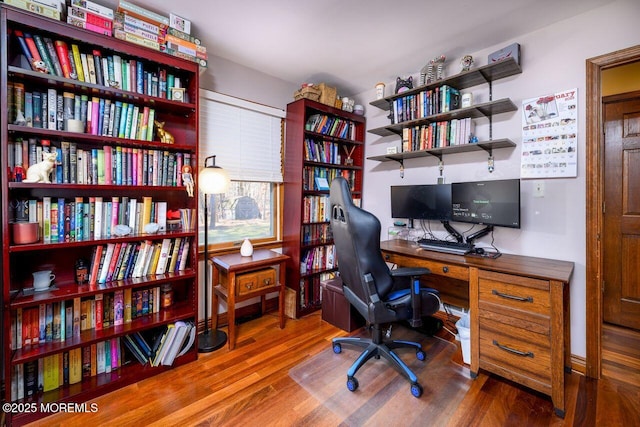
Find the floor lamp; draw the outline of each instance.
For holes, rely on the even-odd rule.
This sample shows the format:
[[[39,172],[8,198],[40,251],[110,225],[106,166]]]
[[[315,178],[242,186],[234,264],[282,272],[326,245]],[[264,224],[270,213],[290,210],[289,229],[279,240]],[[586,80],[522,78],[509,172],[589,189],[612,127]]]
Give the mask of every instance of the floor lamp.
[[[212,194],[218,194],[226,192],[229,184],[229,178],[226,172],[220,167],[215,165],[215,156],[205,157],[204,166],[199,173],[198,178],[198,188],[204,195],[204,219],[205,223],[204,244],[204,252],[205,268],[204,275],[205,279],[204,294],[205,301],[204,310],[204,317],[205,323],[204,330],[198,337],[198,352],[203,353],[211,352],[223,346],[227,340],[227,334],[217,329],[212,331],[209,327],[209,320],[208,316],[209,304],[209,288],[212,284],[208,283],[209,277],[208,230],[209,221],[208,218],[208,196]]]

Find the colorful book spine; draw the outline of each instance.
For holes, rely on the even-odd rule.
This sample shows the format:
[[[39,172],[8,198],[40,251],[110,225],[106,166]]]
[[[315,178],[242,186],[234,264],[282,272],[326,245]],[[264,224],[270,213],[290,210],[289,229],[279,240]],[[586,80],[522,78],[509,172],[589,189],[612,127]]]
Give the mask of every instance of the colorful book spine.
[[[50,74],[57,75],[57,71],[54,67],[47,48],[45,43],[42,37],[38,34],[33,34],[32,37],[35,42],[38,51]]]
[[[84,82],[85,80],[84,74],[85,75],[81,58],[79,47],[77,44],[73,43],[71,46],[71,50],[78,80]]]
[[[56,76],[64,76],[61,63],[58,57],[57,53],[56,48],[52,39],[47,37],[42,38],[47,49],[48,54],[54,69]]]

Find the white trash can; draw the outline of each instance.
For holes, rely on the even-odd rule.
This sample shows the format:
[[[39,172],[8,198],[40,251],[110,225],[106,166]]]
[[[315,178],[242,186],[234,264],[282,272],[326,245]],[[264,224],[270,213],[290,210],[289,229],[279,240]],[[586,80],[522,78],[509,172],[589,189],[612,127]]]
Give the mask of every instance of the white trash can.
[[[463,361],[466,365],[471,363],[470,345],[470,317],[468,311],[457,321],[455,325],[458,331],[460,339],[462,351]]]

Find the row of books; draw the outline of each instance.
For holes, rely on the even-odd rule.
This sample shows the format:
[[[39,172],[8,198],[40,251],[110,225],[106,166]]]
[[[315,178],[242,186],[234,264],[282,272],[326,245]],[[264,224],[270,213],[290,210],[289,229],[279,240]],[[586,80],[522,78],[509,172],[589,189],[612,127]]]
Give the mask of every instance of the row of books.
[[[91,48],[91,51],[81,51],[81,47],[76,43],[67,44],[65,40],[54,40],[49,37],[34,33],[23,32],[19,30],[13,30],[13,36],[17,39],[23,53],[33,70],[64,78],[90,83],[106,87],[110,87],[141,94],[169,99],[171,95],[171,88],[175,87],[179,88],[188,83],[165,67],[149,64],[138,59],[123,57],[117,54],[103,55],[99,49]]]
[[[303,252],[300,262],[300,274],[306,274],[321,270],[326,270],[336,268],[337,264],[335,256],[335,247],[332,243],[331,245],[318,246],[307,250]]]
[[[55,390],[61,387],[79,383],[84,379],[103,374],[111,373],[127,363],[125,354],[121,346],[122,338],[116,337],[90,345],[51,355],[35,360],[13,366],[11,374],[11,395],[14,400],[35,398],[39,393]]]
[[[317,140],[309,138],[305,138],[304,145],[305,150],[304,152],[305,160],[338,165],[342,164],[342,157],[340,151],[340,144],[334,142]]]
[[[190,322],[178,322],[144,333],[139,332],[110,339],[48,356],[35,360],[13,366],[11,374],[11,395],[13,400],[32,399],[41,393],[51,391],[62,387],[79,383],[86,379],[110,373],[134,361],[153,366],[172,365],[176,358],[187,352],[195,343],[195,326]]]
[[[124,336],[123,341],[139,363],[144,365],[157,366],[163,365],[168,366],[173,365],[176,358],[185,353],[192,347],[195,341],[195,325],[190,322],[184,322],[180,321],[163,328],[162,332],[156,335],[154,340],[150,344],[141,333]]]
[[[330,219],[330,212],[329,195],[308,195],[303,198],[303,204],[302,221],[305,223],[309,223],[328,222]]]
[[[71,200],[63,198],[53,198],[45,195],[42,200],[32,199],[19,199],[9,205],[9,220],[36,222],[40,224],[40,233],[43,243],[76,242],[103,239],[108,239],[115,236],[116,226],[120,224],[127,225],[133,234],[142,234],[144,225],[153,222],[157,224],[159,231],[164,232],[167,227],[167,202],[161,201],[153,202],[151,197],[143,197],[142,201],[132,198],[115,196],[104,201],[102,197],[76,197]]]
[[[332,240],[332,234],[331,229],[329,224],[306,224],[302,226],[301,239],[301,244],[304,245],[314,244],[326,242]]]
[[[349,120],[333,116],[322,114],[312,114],[307,120],[305,127],[307,131],[344,139],[348,139],[355,140],[355,123]]]
[[[443,85],[433,89],[422,91],[418,93],[394,99],[392,109],[392,123],[400,123],[405,121],[419,119],[436,114],[445,113],[460,108],[460,92],[456,89],[448,85]]]
[[[89,280],[89,285],[102,284],[114,281],[148,276],[153,274],[157,275],[185,270],[190,248],[190,238],[178,238],[171,239],[167,238],[160,241],[153,241],[110,243],[95,247],[91,261]]]
[[[310,307],[319,307],[322,303],[322,293],[320,284],[325,281],[333,279],[336,275],[335,272],[326,272],[301,279],[300,284],[299,306],[303,309]]]
[[[303,189],[309,191],[316,191],[329,190],[328,185],[335,177],[340,176],[344,177],[349,183],[351,190],[353,191],[355,187],[355,179],[356,171],[352,170],[305,166],[303,169]],[[323,178],[327,181],[320,181],[317,178]],[[325,182],[326,182],[327,187],[325,187]]]
[[[18,138],[8,142],[8,163],[11,182],[20,182],[26,177],[25,173],[28,167],[42,161],[44,153],[54,152],[57,154],[56,165],[50,177],[51,183],[60,184],[151,186],[165,186],[174,187],[183,185],[181,168],[191,163],[191,153],[186,153],[117,146],[105,146],[101,149],[80,149],[76,142],[61,141],[59,148],[51,145],[51,140],[25,139]],[[15,169],[19,165],[20,173]]]
[[[134,319],[146,315],[160,312],[160,287],[142,289],[134,289],[130,288],[83,298],[77,297],[72,300],[43,303],[36,307],[17,308],[11,322],[10,338],[12,350],[55,342],[64,342],[75,337],[79,338],[82,332],[88,330],[100,330],[130,322]]]
[[[156,121],[156,110],[147,106],[140,106],[118,100],[113,102],[109,99],[79,95],[67,91],[59,92],[50,87],[47,92],[31,91],[25,91],[24,85],[19,82],[10,82],[8,90],[14,94],[9,100],[13,107],[9,111],[11,123],[31,127],[62,131],[78,132],[78,130],[70,127],[68,120],[79,120],[83,123],[81,131],[88,134],[147,141],[152,141],[154,137]]]
[[[402,136],[402,152],[421,150],[425,150],[458,145],[470,143],[474,132],[474,122],[470,117],[463,119],[456,119],[431,123],[426,125],[404,128]]]

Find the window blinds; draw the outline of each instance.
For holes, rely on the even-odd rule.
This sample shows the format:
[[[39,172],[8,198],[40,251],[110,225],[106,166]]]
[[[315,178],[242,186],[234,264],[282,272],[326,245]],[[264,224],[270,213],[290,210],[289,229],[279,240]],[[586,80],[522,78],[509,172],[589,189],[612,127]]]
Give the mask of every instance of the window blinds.
[[[200,140],[199,167],[203,166],[205,157],[216,155],[216,165],[224,168],[229,173],[231,180],[262,182],[282,182],[283,119],[285,115],[284,111],[210,91],[200,89]]]

